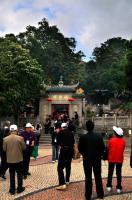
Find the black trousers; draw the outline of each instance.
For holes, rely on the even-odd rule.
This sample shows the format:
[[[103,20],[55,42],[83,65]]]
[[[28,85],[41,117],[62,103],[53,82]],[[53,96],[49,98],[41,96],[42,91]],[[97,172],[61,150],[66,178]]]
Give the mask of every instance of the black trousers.
[[[118,189],[122,189],[122,184],[121,186],[122,178],[122,163],[113,163],[109,162],[108,172],[107,187],[112,187],[112,179],[115,166],[116,166],[116,172],[117,180],[117,184],[116,188]]]
[[[90,199],[92,194],[92,168],[93,170],[93,171],[95,179],[96,186],[96,190],[98,197],[101,197],[101,199],[104,195],[102,180],[101,173],[101,160],[92,161],[85,159],[84,161],[83,159],[83,164],[85,176],[85,195],[87,199]]]
[[[33,148],[31,146],[31,149],[29,149],[25,151],[24,150],[23,157],[23,175],[27,175],[27,174],[29,171],[29,167],[30,159]]]
[[[18,162],[20,163],[9,163],[9,167],[10,179],[10,192],[15,192],[15,173],[17,173],[17,189],[20,190],[21,190],[23,183],[23,162]]]
[[[6,172],[8,168],[8,165],[6,156],[6,152],[2,150],[1,153],[1,163],[0,170],[0,174],[5,175]]]
[[[71,167],[71,163],[73,155],[73,154],[72,150],[68,150],[62,149],[61,148],[58,162],[58,167],[57,169],[58,171],[59,185],[63,185],[66,183],[64,182],[69,182],[70,180]],[[64,177],[64,173],[63,171],[65,167],[66,171],[66,177]]]

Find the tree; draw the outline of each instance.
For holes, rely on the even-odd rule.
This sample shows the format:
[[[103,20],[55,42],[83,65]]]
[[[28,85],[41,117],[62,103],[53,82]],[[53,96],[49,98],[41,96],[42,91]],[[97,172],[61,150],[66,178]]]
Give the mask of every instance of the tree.
[[[109,39],[105,42],[101,44],[101,47],[96,47],[93,52],[93,56],[96,62],[97,67],[100,69],[106,69],[124,64],[124,63],[126,59],[126,55],[128,51],[127,47],[128,41],[119,37],[117,38],[113,38]]]
[[[102,90],[106,89],[113,92],[114,93],[120,93],[124,90],[126,89],[126,80],[125,67],[126,61],[127,63],[126,57],[128,50],[127,46],[128,42],[127,40],[119,38],[114,38],[107,40],[105,43],[101,44],[101,47],[95,48],[93,53],[94,59],[93,61],[89,61],[87,64],[88,80],[89,86],[90,84],[93,86],[90,86],[93,89],[97,89]]]
[[[41,75],[42,72],[41,67],[36,60],[31,58],[28,51],[21,46],[18,42],[10,40],[10,37],[0,38],[0,96],[4,98],[4,102],[3,104],[4,106],[8,106],[8,110],[9,108],[11,109],[7,112],[12,112],[16,121],[18,120],[18,116],[22,108],[28,100],[35,99],[36,96],[39,95],[39,87],[42,80]]]
[[[127,85],[128,89],[132,92],[132,41],[131,39],[128,45],[128,51],[127,58],[127,62],[125,66],[125,70],[127,78]]]
[[[72,81],[77,81],[80,77],[80,68],[79,64],[83,55],[84,54],[80,51],[75,53],[76,42],[74,38],[66,38],[59,30],[56,26],[49,26],[49,24],[46,19],[43,19],[42,21],[38,23],[38,27],[30,26],[27,27],[27,31],[23,33],[20,33],[17,37],[20,42],[21,42],[22,46],[26,47],[30,51],[30,55],[37,60],[42,67],[43,71],[43,79],[47,80],[47,82],[52,82],[52,84],[54,84],[58,83],[58,82],[60,75],[63,75],[64,83],[68,83]]]

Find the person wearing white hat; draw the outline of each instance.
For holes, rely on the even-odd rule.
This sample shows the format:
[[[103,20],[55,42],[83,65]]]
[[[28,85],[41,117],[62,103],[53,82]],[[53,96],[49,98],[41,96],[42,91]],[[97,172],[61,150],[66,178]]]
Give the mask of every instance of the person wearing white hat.
[[[122,167],[124,155],[125,143],[125,141],[123,137],[123,131],[120,127],[114,126],[113,127],[114,135],[113,137],[109,139],[108,144],[108,165],[109,163],[108,170],[107,188],[107,190],[109,193],[112,189],[112,178],[115,166],[116,166],[117,183],[116,190],[117,188],[117,192],[119,195],[122,191]]]
[[[3,149],[6,153],[7,157],[7,162],[9,167],[10,179],[10,186],[9,193],[12,195],[16,194],[15,193],[15,171],[17,174],[18,185],[17,188],[17,193],[20,193],[24,191],[25,189],[25,187],[23,187],[23,169],[22,171],[23,165],[23,152],[26,148],[26,146],[22,137],[17,135],[18,133],[17,129],[18,131],[17,125],[14,124],[10,126],[10,135],[4,138],[3,145]]]
[[[61,126],[61,128],[66,128],[68,126],[67,123],[62,123]]]
[[[33,127],[31,123],[27,123],[25,126],[25,131],[23,131],[21,135],[24,139],[26,146],[26,150],[24,151],[23,158],[23,174],[25,180],[29,174],[30,175],[31,175],[29,171],[29,167],[30,159],[33,149],[35,142],[35,135],[32,130],[32,126]]]
[[[62,123],[61,126],[61,130],[59,134],[58,135],[58,144],[60,147],[60,151],[58,163],[58,167],[57,168],[58,172],[59,186],[55,188],[58,190],[61,190],[66,189],[66,185],[68,185],[70,181],[71,165],[71,163],[73,156],[75,141],[74,136],[71,130],[68,129],[68,127],[67,123]],[[66,170],[66,177],[64,177],[64,171],[63,173],[64,167]]]

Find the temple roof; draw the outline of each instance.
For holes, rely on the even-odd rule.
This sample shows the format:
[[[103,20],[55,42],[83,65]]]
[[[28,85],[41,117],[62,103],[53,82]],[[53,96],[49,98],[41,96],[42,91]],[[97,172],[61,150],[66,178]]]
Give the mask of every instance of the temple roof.
[[[75,92],[77,87],[79,86],[79,80],[76,84],[70,85],[64,85],[62,80],[62,76],[61,75],[59,83],[57,84],[59,85],[46,85],[44,82],[44,80],[42,84],[43,90],[44,88],[46,92]]]
[[[46,90],[46,91],[51,92],[72,92],[76,91],[76,88],[74,87],[62,86],[64,87],[53,86],[51,87],[49,89],[49,86]]]

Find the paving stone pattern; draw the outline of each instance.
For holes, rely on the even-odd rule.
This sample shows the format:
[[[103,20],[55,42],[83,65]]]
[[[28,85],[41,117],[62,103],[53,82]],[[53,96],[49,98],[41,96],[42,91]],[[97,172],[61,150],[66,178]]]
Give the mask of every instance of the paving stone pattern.
[[[39,156],[37,160],[31,159],[30,165],[30,169],[31,175],[25,180],[24,181],[24,185],[26,189],[23,193],[19,194],[11,195],[8,193],[9,189],[9,173],[7,170],[6,177],[8,179],[4,180],[0,179],[0,200],[56,200],[84,200],[84,176],[82,163],[82,159],[74,160],[72,163],[71,180],[71,184],[63,191],[57,191],[54,187],[58,185],[57,167],[57,163],[53,164],[51,162],[51,147],[50,145],[48,146],[40,146],[39,151]],[[113,188],[112,192],[108,194],[109,193],[105,192],[105,199],[108,200],[132,200],[132,170],[129,165],[130,150],[127,148],[125,153],[125,157],[123,167],[123,194],[119,195],[116,195],[116,180],[114,177],[113,182]],[[108,169],[107,171],[108,167],[107,161],[102,161],[102,172],[104,189],[106,192],[106,180]],[[93,181],[93,199],[97,199],[96,196],[94,180]],[[114,175],[115,177],[115,172]]]

